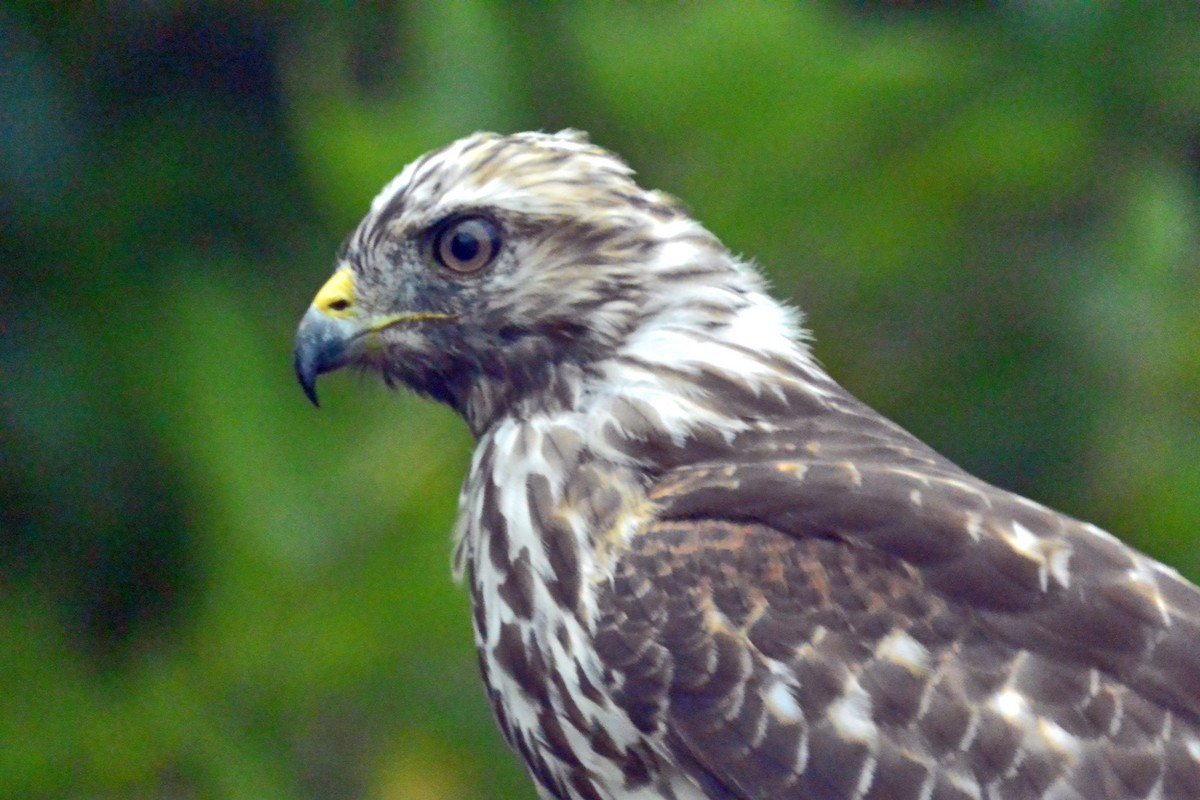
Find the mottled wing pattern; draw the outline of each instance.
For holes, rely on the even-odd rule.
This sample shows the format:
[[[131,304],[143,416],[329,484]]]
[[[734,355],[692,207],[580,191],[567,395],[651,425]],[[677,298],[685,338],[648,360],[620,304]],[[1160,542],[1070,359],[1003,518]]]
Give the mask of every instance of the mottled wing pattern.
[[[597,647],[609,670],[615,699],[644,731],[664,730],[673,754],[713,798],[876,798],[890,800],[1200,798],[1200,597],[1180,578],[1093,528],[975,480],[881,420],[853,431],[792,431],[737,462],[700,464],[671,471],[653,490],[660,521],[628,543],[608,592],[601,594]]]

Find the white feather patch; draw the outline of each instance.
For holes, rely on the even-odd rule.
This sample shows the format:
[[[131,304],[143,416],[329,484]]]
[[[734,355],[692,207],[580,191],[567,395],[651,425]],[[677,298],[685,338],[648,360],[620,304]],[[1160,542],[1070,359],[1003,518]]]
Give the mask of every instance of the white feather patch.
[[[901,630],[896,630],[885,637],[877,644],[874,655],[878,659],[886,660],[904,668],[914,675],[926,675],[930,669],[930,654],[927,648],[907,633]]]
[[[867,743],[873,746],[878,738],[877,727],[872,717],[871,699],[869,695],[854,676],[849,676],[843,686],[843,695],[829,705],[827,713],[828,718],[838,732],[844,739]]]

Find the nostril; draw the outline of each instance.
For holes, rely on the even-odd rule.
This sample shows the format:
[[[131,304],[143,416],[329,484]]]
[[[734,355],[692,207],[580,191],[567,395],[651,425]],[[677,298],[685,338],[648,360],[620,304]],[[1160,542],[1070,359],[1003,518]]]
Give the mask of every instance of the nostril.
[[[337,299],[328,304],[328,308],[333,311],[343,311],[349,307],[349,301],[345,299]]]

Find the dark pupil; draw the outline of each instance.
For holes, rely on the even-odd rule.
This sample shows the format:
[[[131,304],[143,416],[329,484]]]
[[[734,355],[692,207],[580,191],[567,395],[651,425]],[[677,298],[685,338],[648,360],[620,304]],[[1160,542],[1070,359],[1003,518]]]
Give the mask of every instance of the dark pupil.
[[[463,262],[470,262],[477,256],[480,250],[480,241],[473,235],[466,232],[458,232],[452,238],[450,244],[450,251],[454,258]]]

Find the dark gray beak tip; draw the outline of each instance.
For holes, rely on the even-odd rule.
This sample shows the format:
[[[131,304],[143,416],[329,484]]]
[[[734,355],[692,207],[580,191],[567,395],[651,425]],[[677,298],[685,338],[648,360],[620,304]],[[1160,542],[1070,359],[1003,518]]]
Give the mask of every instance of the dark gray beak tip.
[[[294,367],[297,378],[305,394],[315,407],[320,407],[316,390],[317,379],[321,374],[335,370],[347,364],[351,354],[346,344],[354,339],[355,329],[352,324],[344,320],[331,319],[311,307],[302,319],[296,334],[294,354]]]
[[[315,407],[319,407],[316,386],[318,376],[339,369],[353,362],[362,351],[365,339],[362,335],[365,329],[361,323],[354,320],[330,318],[311,306],[302,319],[296,334],[294,356],[294,368],[299,382],[306,395]]]
[[[295,353],[294,366],[297,378],[305,394],[315,408],[319,408],[319,402],[316,387],[318,372],[317,365],[312,357],[312,351],[303,349],[298,343]]]

